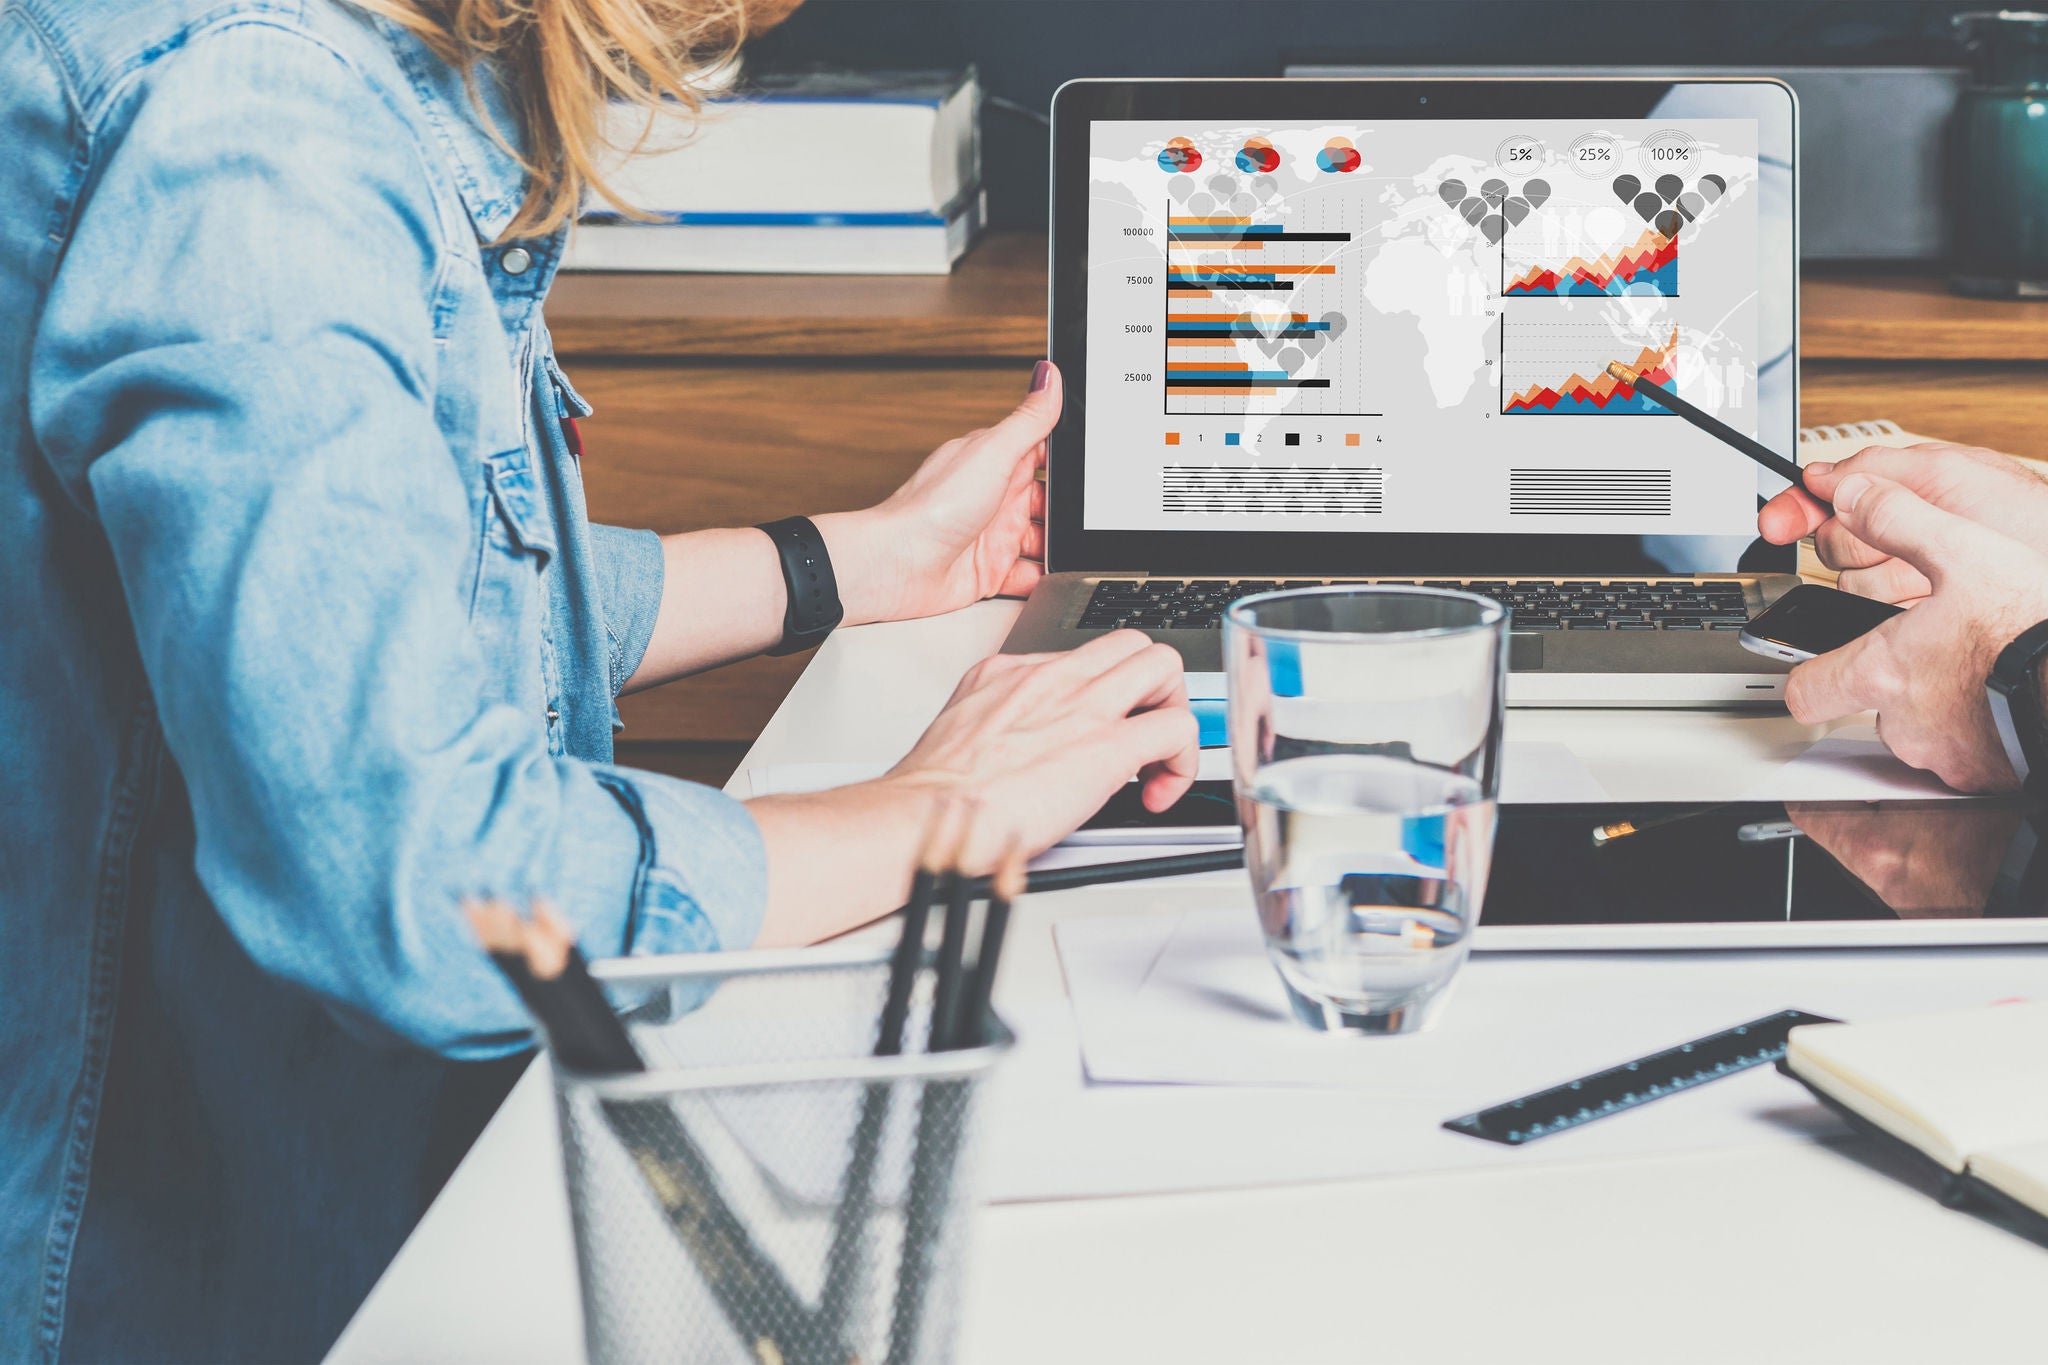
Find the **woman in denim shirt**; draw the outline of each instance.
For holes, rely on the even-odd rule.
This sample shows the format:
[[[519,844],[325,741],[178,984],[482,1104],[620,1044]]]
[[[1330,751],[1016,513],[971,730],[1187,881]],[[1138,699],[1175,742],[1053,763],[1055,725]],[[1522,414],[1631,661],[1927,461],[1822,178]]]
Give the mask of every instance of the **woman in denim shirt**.
[[[529,1046],[525,1018],[464,932],[463,896],[550,897],[598,956],[806,943],[880,914],[901,897],[918,833],[940,789],[971,787],[1032,847],[1050,845],[1136,771],[1159,806],[1192,777],[1194,734],[1171,651],[1118,635],[1056,660],[997,660],[972,672],[915,750],[886,778],[831,793],[751,801],[611,763],[616,695],[760,652],[782,639],[784,581],[771,540],[751,528],[667,537],[589,525],[565,419],[587,411],[556,365],[539,309],[594,158],[591,129],[607,97],[688,99],[691,57],[735,38],[742,11],[653,0],[0,0],[0,837],[0,1359],[288,1359],[323,1351],[467,1142],[505,1076],[447,1060],[505,1057]],[[1060,405],[1059,377],[1044,365],[1015,413],[938,451],[883,505],[819,518],[850,624],[931,614],[1032,585],[1043,536],[1035,468]]]

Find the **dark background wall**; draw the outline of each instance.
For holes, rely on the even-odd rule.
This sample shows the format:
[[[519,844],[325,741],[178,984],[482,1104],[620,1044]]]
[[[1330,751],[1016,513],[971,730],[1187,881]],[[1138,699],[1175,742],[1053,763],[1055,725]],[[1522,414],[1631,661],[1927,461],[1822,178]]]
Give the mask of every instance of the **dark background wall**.
[[[811,0],[782,26],[756,42],[749,59],[758,69],[978,66],[986,92],[1043,113],[1059,83],[1080,76],[1275,76],[1289,63],[1353,61],[1380,64],[1490,64],[1774,65],[1951,64],[1959,57],[1948,35],[1948,16],[1961,10],[1996,6],[1902,0]],[[1045,129],[1021,116],[992,107],[984,113],[984,164],[993,220],[999,225],[1035,225],[1044,222]]]

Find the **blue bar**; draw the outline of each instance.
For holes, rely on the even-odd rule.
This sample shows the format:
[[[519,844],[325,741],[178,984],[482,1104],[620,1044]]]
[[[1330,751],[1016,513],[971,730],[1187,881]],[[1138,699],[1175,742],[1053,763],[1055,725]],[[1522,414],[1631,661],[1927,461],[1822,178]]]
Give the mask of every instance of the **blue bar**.
[[[1169,369],[1167,373],[1167,381],[1169,385],[1177,379],[1222,379],[1243,378],[1249,382],[1263,380],[1282,380],[1292,377],[1285,371],[1224,371]]]

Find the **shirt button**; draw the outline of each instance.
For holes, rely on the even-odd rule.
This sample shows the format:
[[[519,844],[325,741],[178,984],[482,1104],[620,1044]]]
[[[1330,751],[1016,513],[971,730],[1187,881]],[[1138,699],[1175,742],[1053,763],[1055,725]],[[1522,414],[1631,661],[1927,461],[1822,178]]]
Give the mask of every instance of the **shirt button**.
[[[521,247],[514,247],[503,253],[500,260],[501,268],[509,275],[517,276],[525,273],[532,263],[532,258],[529,252]]]
[[[549,707],[546,713],[547,720],[551,725],[557,723],[560,718],[560,714],[557,708]]]

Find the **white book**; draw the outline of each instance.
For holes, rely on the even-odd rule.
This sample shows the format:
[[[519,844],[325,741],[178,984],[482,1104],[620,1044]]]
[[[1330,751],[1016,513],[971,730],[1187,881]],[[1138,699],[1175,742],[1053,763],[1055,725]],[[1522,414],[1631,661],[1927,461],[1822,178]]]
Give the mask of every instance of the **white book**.
[[[929,214],[674,214],[659,222],[585,219],[572,229],[562,268],[575,271],[764,273],[769,274],[948,274],[978,233],[986,216],[983,197],[976,191],[949,215]]]
[[[942,214],[979,183],[978,80],[972,68],[958,72],[823,73],[755,78],[741,93],[708,102],[700,115],[657,116],[638,153],[616,159],[603,175],[615,202],[593,199],[588,209],[600,213],[626,206],[655,213]],[[645,108],[622,102],[610,110],[607,132],[614,147],[631,148],[649,127]]]

